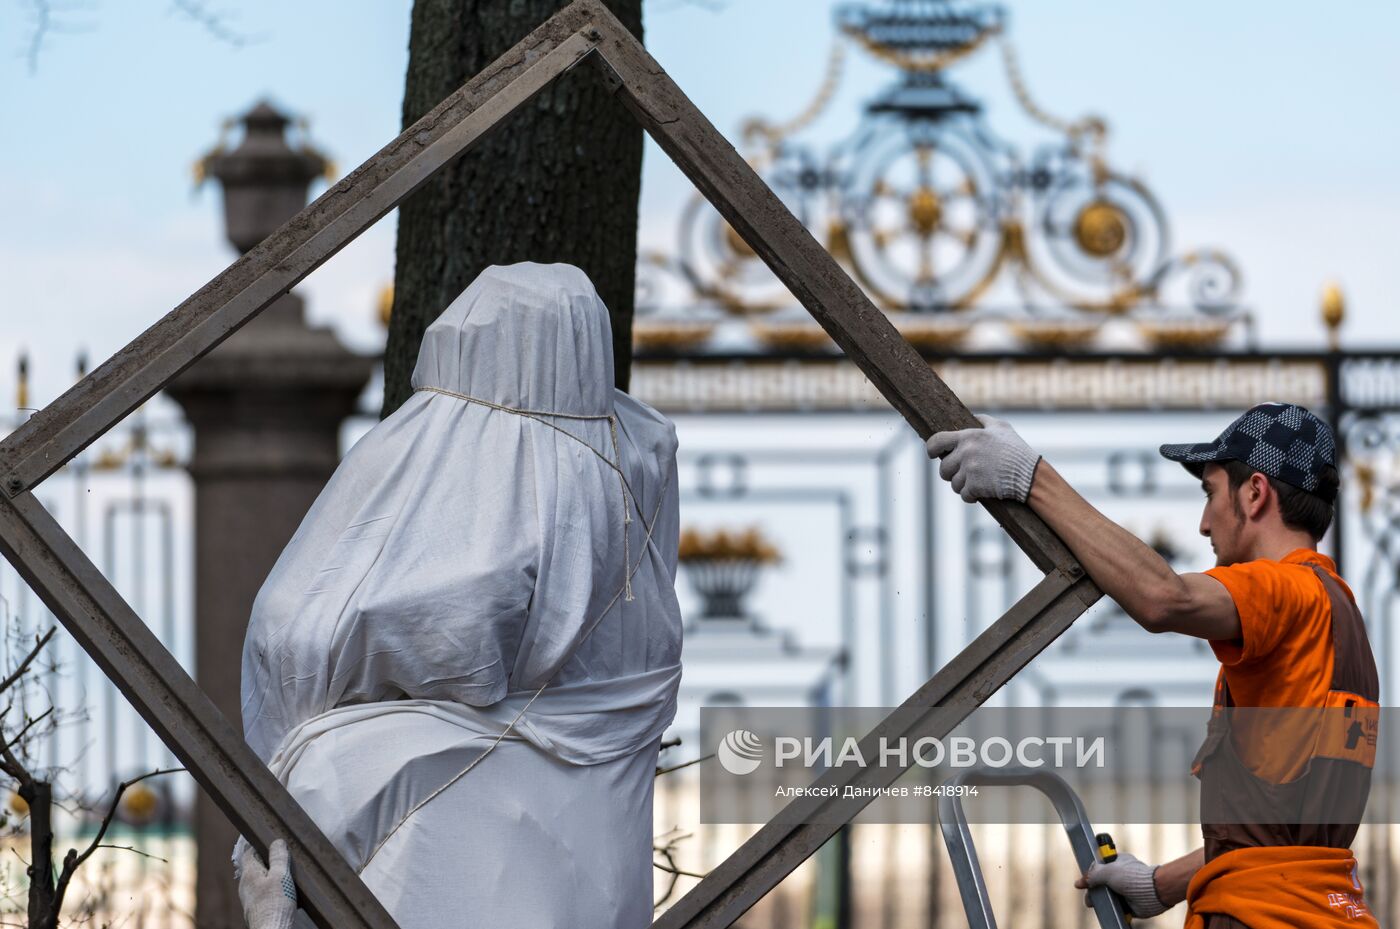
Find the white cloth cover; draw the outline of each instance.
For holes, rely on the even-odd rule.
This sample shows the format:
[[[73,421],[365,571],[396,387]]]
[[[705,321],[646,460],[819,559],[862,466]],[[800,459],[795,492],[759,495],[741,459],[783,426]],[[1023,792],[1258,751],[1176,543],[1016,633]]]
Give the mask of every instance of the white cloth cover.
[[[652,920],[652,783],[660,735],[674,717],[682,628],[674,590],[679,526],[674,427],[658,412],[614,389],[608,311],[581,270],[564,265],[522,264],[488,269],[427,329],[412,380],[414,396],[353,446],[287,546],[255,601],[242,659],[242,714],[246,737],[404,927],[642,927]],[[627,591],[625,556],[634,568]]]

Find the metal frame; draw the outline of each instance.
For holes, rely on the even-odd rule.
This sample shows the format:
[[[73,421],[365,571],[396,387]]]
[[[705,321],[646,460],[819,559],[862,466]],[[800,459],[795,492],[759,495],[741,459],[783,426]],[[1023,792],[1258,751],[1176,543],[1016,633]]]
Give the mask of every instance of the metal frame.
[[[940,429],[974,427],[978,423],[941,380],[600,0],[574,0],[401,135],[0,443],[0,550],[259,851],[278,836],[288,840],[304,906],[323,929],[389,929],[395,923],[326,838],[135,613],[31,493],[38,484],[455,160],[556,78],[582,62],[590,64],[663,149],[923,438]],[[1023,505],[988,500],[985,507],[1047,576],[869,735],[943,736],[1058,636],[1102,595],[1061,541]],[[870,798],[799,798],[656,921],[664,928],[728,926],[811,854],[866,805]],[[884,786],[903,773],[895,767],[846,773],[838,769],[820,780],[835,786]]]

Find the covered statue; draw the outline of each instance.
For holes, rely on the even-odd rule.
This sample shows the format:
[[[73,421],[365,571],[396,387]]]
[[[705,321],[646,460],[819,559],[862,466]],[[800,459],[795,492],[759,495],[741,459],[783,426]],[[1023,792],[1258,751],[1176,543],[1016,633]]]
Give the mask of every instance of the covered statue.
[[[256,598],[242,658],[242,716],[246,738],[403,927],[642,927],[652,923],[652,783],[661,736],[673,718],[680,675],[681,623],[674,585],[679,537],[674,425],[646,405],[615,389],[609,314],[585,274],[572,266],[527,264],[488,268],[425,332],[408,401],[354,445],[302,522]]]

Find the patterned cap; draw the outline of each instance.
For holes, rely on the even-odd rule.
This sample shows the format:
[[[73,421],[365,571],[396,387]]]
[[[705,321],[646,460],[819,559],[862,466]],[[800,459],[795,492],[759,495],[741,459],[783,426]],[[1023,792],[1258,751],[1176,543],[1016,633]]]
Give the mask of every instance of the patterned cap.
[[[1202,475],[1206,463],[1238,460],[1259,472],[1301,489],[1324,497],[1330,503],[1335,496],[1335,486],[1320,491],[1321,478],[1326,467],[1336,467],[1335,441],[1330,427],[1310,411],[1294,404],[1271,402],[1254,406],[1228,426],[1212,443],[1162,445],[1158,451],[1167,459],[1179,462],[1198,477]]]

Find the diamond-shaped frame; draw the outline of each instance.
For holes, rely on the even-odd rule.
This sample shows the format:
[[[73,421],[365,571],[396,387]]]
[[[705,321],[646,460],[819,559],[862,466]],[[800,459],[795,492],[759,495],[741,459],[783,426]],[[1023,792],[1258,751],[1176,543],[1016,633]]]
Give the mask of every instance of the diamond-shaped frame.
[[[592,66],[662,148],[923,438],[937,430],[978,426],[966,408],[600,0],[574,0],[274,233],[0,442],[0,550],[245,836],[262,852],[273,838],[285,837],[296,867],[302,905],[322,929],[392,929],[395,923],[329,841],[108,581],[31,493],[39,483],[400,203],[559,76],[583,62]],[[1015,674],[1102,595],[1062,542],[1025,506],[988,500],[985,507],[1047,576],[867,736],[942,737]],[[729,926],[837,831],[831,810],[849,822],[869,799],[797,798],[654,923],[665,929]],[[887,786],[903,772],[897,768],[871,768],[852,774],[831,770],[817,782],[838,787]]]

